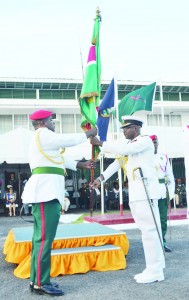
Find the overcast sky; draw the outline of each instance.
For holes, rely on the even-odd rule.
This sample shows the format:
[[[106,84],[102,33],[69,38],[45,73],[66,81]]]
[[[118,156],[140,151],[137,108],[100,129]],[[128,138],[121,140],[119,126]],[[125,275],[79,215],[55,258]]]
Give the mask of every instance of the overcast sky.
[[[188,0],[128,0],[28,0],[0,0],[0,77],[54,78],[82,79],[82,69],[81,59],[85,70],[97,5],[101,9],[102,21],[100,38],[101,46],[102,80],[110,80],[115,73],[118,80],[161,81],[189,82],[189,20],[188,16],[189,6]]]

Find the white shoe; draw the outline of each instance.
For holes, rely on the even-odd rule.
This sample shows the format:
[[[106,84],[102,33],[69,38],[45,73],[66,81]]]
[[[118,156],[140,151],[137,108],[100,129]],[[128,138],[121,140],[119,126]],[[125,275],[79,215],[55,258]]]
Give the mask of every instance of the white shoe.
[[[137,277],[136,282],[139,283],[150,283],[158,281],[162,281],[164,280],[164,276],[163,271],[162,273],[156,274],[157,275],[150,273],[152,274],[148,273],[144,274],[146,273],[144,273]]]
[[[141,278],[139,277],[144,274],[146,271],[147,273],[147,269],[144,269],[143,272],[139,273],[134,276],[134,279],[137,280],[137,278]]]

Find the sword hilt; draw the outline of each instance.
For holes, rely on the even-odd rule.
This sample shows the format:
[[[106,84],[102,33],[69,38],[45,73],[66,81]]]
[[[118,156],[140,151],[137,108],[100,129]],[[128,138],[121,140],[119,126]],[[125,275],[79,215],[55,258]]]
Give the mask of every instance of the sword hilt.
[[[140,170],[139,171],[141,178],[144,178],[143,173],[141,167],[137,167],[136,169],[135,167],[133,171],[135,172],[136,170]]]

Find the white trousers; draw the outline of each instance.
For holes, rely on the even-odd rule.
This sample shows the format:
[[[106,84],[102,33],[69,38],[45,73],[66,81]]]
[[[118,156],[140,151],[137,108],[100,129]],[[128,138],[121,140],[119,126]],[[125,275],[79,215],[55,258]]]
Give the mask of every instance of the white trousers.
[[[154,274],[158,274],[162,272],[165,267],[165,261],[163,252],[155,224],[149,204],[147,200],[143,201],[138,201],[129,203],[132,215],[138,228],[140,229],[141,233],[146,265],[147,269]],[[161,238],[162,239],[160,219],[159,212],[158,204],[158,200],[153,200],[153,209],[156,220]]]

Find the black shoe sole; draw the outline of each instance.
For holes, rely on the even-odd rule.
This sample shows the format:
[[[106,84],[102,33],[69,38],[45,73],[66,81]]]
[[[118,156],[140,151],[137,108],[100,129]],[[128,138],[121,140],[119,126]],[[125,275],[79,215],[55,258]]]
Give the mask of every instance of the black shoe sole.
[[[63,291],[61,294],[56,294],[48,293],[44,291],[39,289],[34,289],[34,287],[32,292],[39,295],[42,295],[55,296],[53,297],[58,296],[63,296],[64,295]]]

